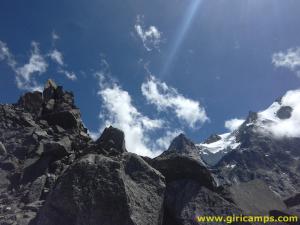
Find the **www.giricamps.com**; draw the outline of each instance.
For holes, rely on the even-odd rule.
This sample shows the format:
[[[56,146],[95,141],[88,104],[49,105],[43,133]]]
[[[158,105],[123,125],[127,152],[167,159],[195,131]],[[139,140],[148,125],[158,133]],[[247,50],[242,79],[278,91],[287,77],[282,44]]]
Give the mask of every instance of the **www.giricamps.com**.
[[[230,215],[232,216],[198,216],[197,215],[196,220],[199,224],[204,223],[225,223],[229,224],[236,223],[265,223],[263,224],[270,223],[282,222],[287,223],[297,223],[300,219],[296,216],[277,216],[279,217],[271,216],[250,216],[238,215],[240,216],[234,215]]]

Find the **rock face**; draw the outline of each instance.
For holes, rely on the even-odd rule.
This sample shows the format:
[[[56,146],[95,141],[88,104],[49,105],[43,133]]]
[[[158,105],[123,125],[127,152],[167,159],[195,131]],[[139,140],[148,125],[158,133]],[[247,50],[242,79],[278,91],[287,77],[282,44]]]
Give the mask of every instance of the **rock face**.
[[[196,145],[183,134],[181,134],[175,138],[171,143],[167,151],[163,152],[162,154],[163,156],[171,154],[178,154],[182,155],[187,156],[196,160],[203,164],[205,164],[200,155],[198,149]]]
[[[243,210],[243,212],[249,215],[268,215],[270,211],[275,209],[280,210],[285,210],[286,206],[282,200],[270,190],[268,186],[264,182],[260,180],[254,180],[244,183],[236,184],[230,187],[231,196],[233,200],[239,208]]]
[[[46,225],[51,224],[64,225],[74,225],[87,224],[91,225],[102,224],[127,225],[135,224],[138,225],[143,225],[161,224],[163,213],[163,202],[165,186],[164,179],[161,174],[152,168],[139,157],[130,153],[126,153],[115,159],[103,156],[90,154],[85,156],[69,168],[61,177],[56,186],[47,199],[45,205],[40,214],[37,221],[37,225]]]
[[[49,192],[54,186],[56,180],[75,160],[89,144],[92,140],[86,135],[86,130],[81,122],[79,110],[74,106],[73,95],[65,91],[60,87],[56,86],[53,81],[48,81],[47,87],[43,93],[38,92],[28,93],[24,94],[19,100],[17,104],[9,105],[0,105],[0,213],[0,224],[28,224],[37,214],[45,199]],[[44,116],[57,113],[63,110],[65,112],[77,110],[76,126],[63,128],[59,126],[60,120],[53,124],[48,123]],[[55,105],[51,110],[46,108],[49,99],[54,99]],[[68,120],[68,115],[66,115],[62,120]]]
[[[111,127],[106,128],[97,141],[91,140],[81,120],[79,109],[75,106],[72,92],[65,91],[50,79],[46,84],[44,91],[24,94],[16,104],[0,105],[0,224],[7,225],[176,225],[194,225],[199,224],[196,220],[197,216],[217,215],[222,216],[246,214],[299,215],[300,208],[299,193],[300,187],[299,138],[274,139],[272,136],[257,132],[258,126],[272,123],[272,121],[260,121],[260,115],[252,112],[239,129],[229,134],[221,135],[213,135],[203,144],[196,145],[182,134],[173,140],[167,151],[153,159],[138,156],[127,151],[125,144],[125,134],[121,130]],[[293,116],[293,109],[281,104],[272,115],[278,120],[288,121]],[[211,164],[203,161],[203,148],[221,153],[214,156],[217,163]],[[206,224],[221,224],[219,223],[202,223]]]
[[[186,225],[194,225],[199,224],[196,219],[197,216],[214,216],[216,215],[221,216],[234,215],[239,215],[243,212],[238,207],[224,198],[220,195],[201,185],[197,182],[190,180],[181,180],[176,182],[172,182],[167,186],[166,199],[165,203],[166,207],[165,219],[164,224],[167,225],[171,224]],[[219,223],[206,223],[209,224],[221,224]]]
[[[300,188],[300,163],[298,159],[300,156],[299,145],[300,147],[300,138],[274,138],[273,136],[257,131],[257,117],[250,114],[248,118],[235,133],[236,137],[240,144],[238,148],[230,152],[223,157],[216,166],[219,173],[220,182],[231,183],[246,182],[255,179],[261,179],[276,193],[284,199],[299,192]]]

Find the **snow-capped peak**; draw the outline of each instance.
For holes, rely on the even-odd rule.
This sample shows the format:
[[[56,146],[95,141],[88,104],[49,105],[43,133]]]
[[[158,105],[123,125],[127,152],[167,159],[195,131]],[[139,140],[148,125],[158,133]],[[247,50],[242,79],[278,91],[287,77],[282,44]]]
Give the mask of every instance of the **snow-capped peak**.
[[[300,90],[292,90],[294,91],[289,91],[283,96],[281,100],[273,103],[270,107],[265,110],[258,113],[258,117],[256,122],[257,130],[262,133],[266,133],[274,136],[277,138],[287,137],[290,138],[296,137],[300,137]]]
[[[201,143],[196,146],[198,146],[205,149],[214,154],[220,151],[221,151],[225,150],[229,148],[231,149],[235,149],[241,144],[236,142],[236,138],[234,134],[232,133],[224,133],[226,134],[217,135],[221,138],[220,139],[214,142],[210,143]]]

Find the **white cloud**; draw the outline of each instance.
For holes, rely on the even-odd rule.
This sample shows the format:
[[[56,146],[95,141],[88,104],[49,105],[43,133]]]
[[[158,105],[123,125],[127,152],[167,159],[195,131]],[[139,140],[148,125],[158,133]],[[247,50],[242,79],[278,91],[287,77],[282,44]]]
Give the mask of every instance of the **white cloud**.
[[[62,66],[64,65],[63,58],[63,56],[61,52],[56,49],[52,50],[49,54],[50,58],[57,63]]]
[[[12,68],[15,68],[16,66],[16,62],[13,55],[11,53],[8,47],[6,46],[8,45],[0,40],[0,61],[6,60],[8,65]]]
[[[48,65],[44,58],[40,53],[39,46],[38,48],[38,43],[34,42],[32,42],[32,48],[31,55],[29,59],[29,62],[22,66],[17,66],[17,62],[15,60],[13,55],[10,51],[5,42],[0,41],[0,60],[5,60],[9,67],[15,72],[16,76],[16,81],[18,89],[34,91],[37,90],[41,90],[42,87],[36,81],[34,76],[39,75],[40,75],[46,72]]]
[[[29,62],[21,67],[17,68],[16,71],[20,79],[20,80],[24,80],[19,84],[21,85],[20,87],[25,84],[30,83],[33,78],[31,77],[35,74],[41,74],[46,72],[48,65],[45,60],[43,56],[40,53],[39,46],[38,48],[38,43],[34,42],[32,42],[32,45],[33,49],[30,57]]]
[[[187,98],[182,95],[175,89],[169,86],[165,83],[160,81],[153,76],[152,75],[147,81],[143,83],[141,87],[142,93],[146,98],[148,102],[155,105],[159,111],[163,111],[170,110],[174,111],[178,119],[184,122],[193,128],[198,124],[202,124],[210,119],[206,115],[205,109],[201,106],[199,102]]]
[[[260,132],[267,133],[279,138],[288,137],[286,138],[300,137],[300,128],[299,130],[300,124],[300,89],[294,90],[289,91],[282,97],[281,102],[275,102],[267,109],[258,113],[258,129]],[[277,116],[277,112],[280,108],[286,106],[290,106],[292,109],[291,118],[281,119]]]
[[[67,79],[73,81],[77,80],[77,77],[75,73],[64,68],[66,67],[66,66],[63,59],[63,55],[59,50],[55,49],[53,49],[48,55],[51,59],[52,60],[59,65],[58,72],[65,75]]]
[[[103,105],[102,106],[104,112],[101,111],[100,118],[104,119],[104,123],[102,128],[99,130],[103,130],[103,128],[111,125],[120,129],[125,132],[125,138],[127,149],[130,151],[140,155],[153,157],[162,152],[158,150],[152,150],[149,148],[150,142],[149,132],[162,128],[164,124],[164,121],[157,119],[152,119],[140,113],[133,104],[131,97],[128,92],[123,90],[120,86],[115,83],[104,85],[103,80],[103,76],[100,76],[101,80],[99,81],[100,89],[98,93],[101,96]],[[95,136],[94,132],[91,134]]]
[[[55,62],[59,65],[58,72],[63,74],[69,79],[74,81],[78,78],[75,73],[64,69],[65,66],[62,53],[55,49],[48,54],[43,55],[40,51],[38,43],[33,41],[31,44],[32,48],[30,57],[27,63],[21,66],[18,64],[14,58],[14,55],[12,54],[7,46],[7,44],[0,40],[0,61],[5,61],[10,68],[14,71],[17,87],[22,90],[35,91],[37,90],[42,92],[43,86],[37,82],[35,78],[37,75],[41,75],[47,72],[48,66],[46,59],[49,57]],[[57,35],[56,39],[59,37]]]
[[[65,75],[66,77],[67,78],[72,81],[78,80],[77,79],[77,77],[75,73],[73,72],[68,71],[63,69],[59,69],[58,72]]]
[[[245,120],[241,119],[233,118],[235,119],[232,119],[225,121],[225,128],[226,128],[230,131],[232,132],[233,131],[238,129],[242,123],[244,123]]]
[[[296,73],[299,78],[300,76],[300,47],[296,47],[298,48],[291,48],[286,51],[287,52],[282,52],[274,53],[272,57],[272,62],[275,66],[276,67],[284,67]]]
[[[160,45],[162,41],[162,33],[154,26],[149,26],[147,30],[144,26],[143,19],[143,17],[142,16],[138,16],[137,19],[135,26],[135,30],[137,34],[142,41],[144,46],[147,51],[152,51],[153,48],[159,50]]]
[[[59,35],[54,31],[52,33],[52,38],[54,41],[60,39]]]

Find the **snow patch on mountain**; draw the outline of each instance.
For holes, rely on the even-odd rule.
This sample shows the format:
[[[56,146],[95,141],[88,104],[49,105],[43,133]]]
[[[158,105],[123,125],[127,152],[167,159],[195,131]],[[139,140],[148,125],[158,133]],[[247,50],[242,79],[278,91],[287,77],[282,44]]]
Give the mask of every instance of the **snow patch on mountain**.
[[[300,137],[300,89],[296,90],[289,91],[283,96],[281,100],[273,103],[270,107],[265,110],[258,113],[258,118],[256,122],[257,130],[260,132],[269,134],[274,136],[278,138],[281,138],[285,137],[290,138]]]
[[[234,134],[232,133],[226,133],[218,136],[222,138],[219,140],[208,144],[202,143],[198,144],[197,146],[198,146],[205,149],[214,154],[227,149],[229,148],[231,149],[235,149],[241,144],[236,142],[236,138]]]

